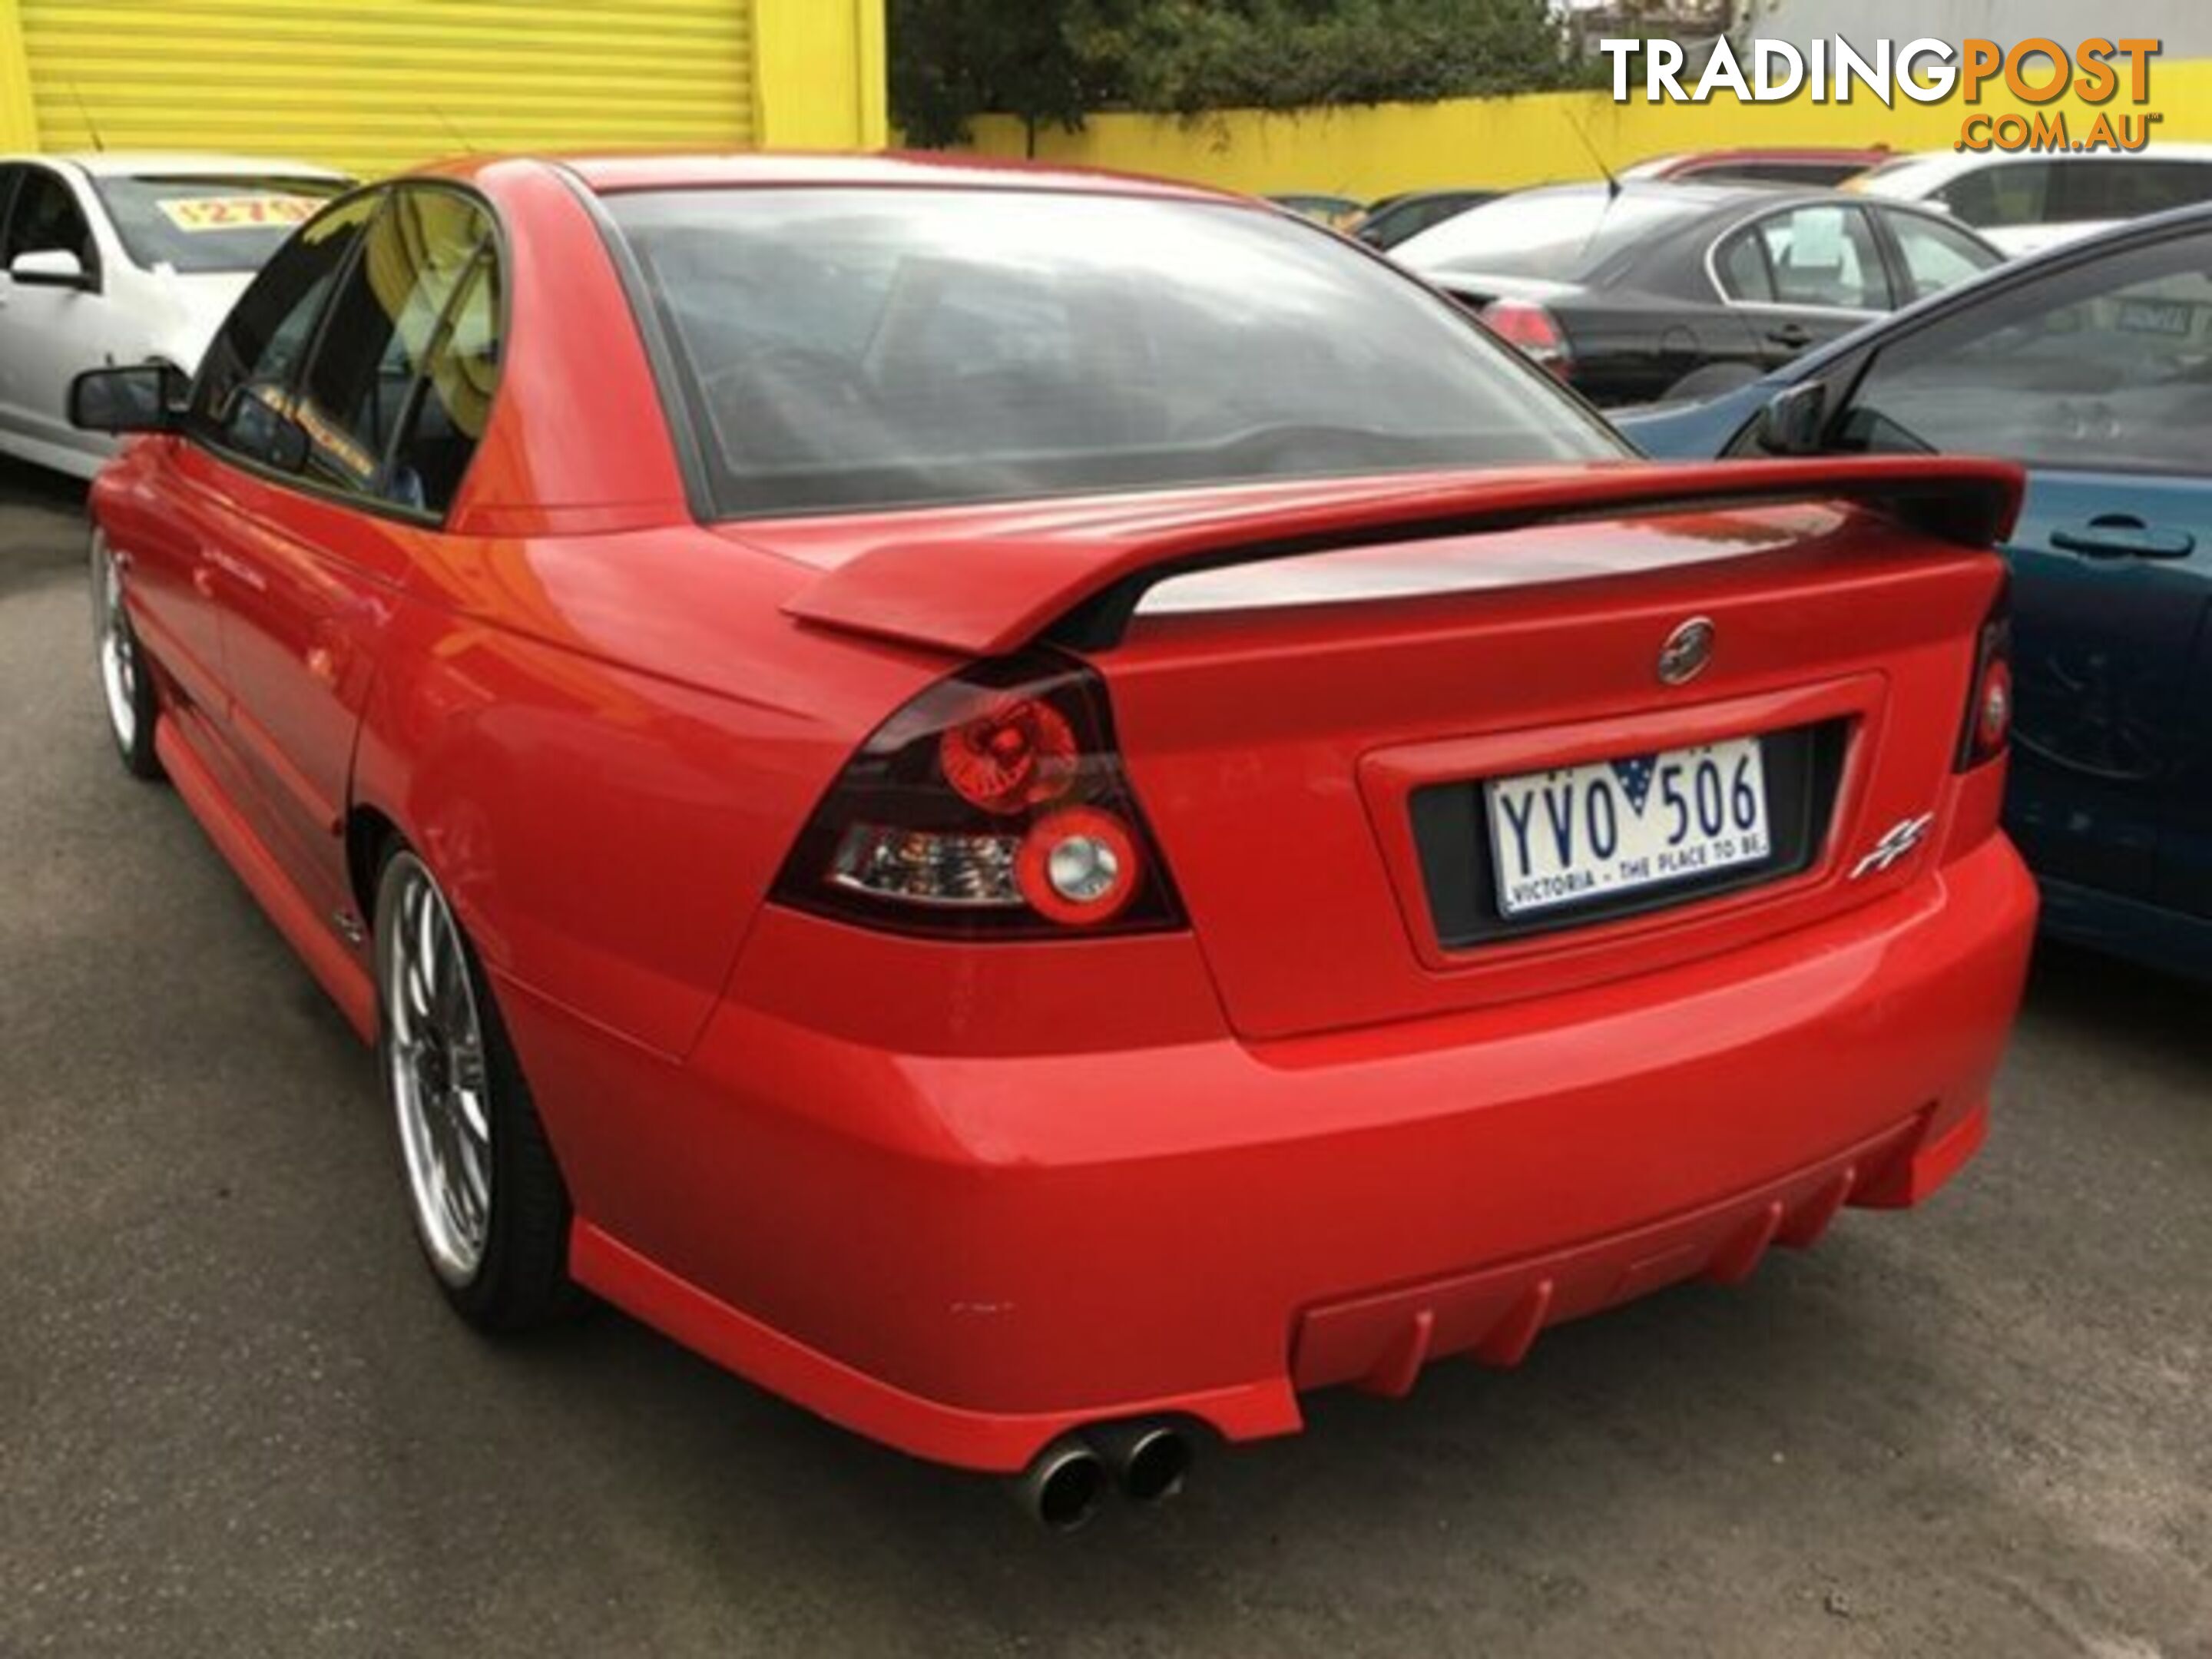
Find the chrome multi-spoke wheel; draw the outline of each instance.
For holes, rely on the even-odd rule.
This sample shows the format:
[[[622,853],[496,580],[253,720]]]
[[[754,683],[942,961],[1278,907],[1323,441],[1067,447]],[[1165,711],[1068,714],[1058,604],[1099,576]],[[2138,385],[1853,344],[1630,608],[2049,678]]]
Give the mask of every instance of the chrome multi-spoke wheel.
[[[410,854],[401,854],[387,878],[388,923],[378,939],[383,1006],[387,1025],[383,1054],[416,1222],[434,1272],[448,1285],[465,1287],[477,1279],[483,1262],[494,1195],[493,1126],[484,1031],[460,939],[449,908],[426,868]]]
[[[422,1250],[449,1301],[468,1321],[487,1330],[512,1330],[536,1325],[569,1311],[577,1300],[565,1268],[571,1213],[568,1195],[488,981],[447,900],[424,860],[397,841],[383,862],[375,896],[374,955],[383,1083],[394,1116],[410,1212]]]
[[[121,564],[103,532],[94,532],[90,550],[92,604],[98,670],[112,735],[127,769],[143,778],[159,776],[160,768],[154,754],[152,729],[156,710],[152,686],[123,601]]]

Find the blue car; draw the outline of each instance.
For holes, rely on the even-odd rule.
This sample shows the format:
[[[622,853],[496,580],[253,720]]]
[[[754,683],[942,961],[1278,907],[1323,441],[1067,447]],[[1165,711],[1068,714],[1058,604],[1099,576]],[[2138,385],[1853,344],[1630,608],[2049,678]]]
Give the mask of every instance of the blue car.
[[[2019,459],[2031,474],[2027,502],[2011,543],[2016,706],[2008,827],[2042,882],[2049,933],[2163,967],[2212,977],[2212,209],[2193,207],[2010,264],[1705,402],[1616,413],[1615,422],[1649,453],[1665,458],[1869,453],[1975,453]]]

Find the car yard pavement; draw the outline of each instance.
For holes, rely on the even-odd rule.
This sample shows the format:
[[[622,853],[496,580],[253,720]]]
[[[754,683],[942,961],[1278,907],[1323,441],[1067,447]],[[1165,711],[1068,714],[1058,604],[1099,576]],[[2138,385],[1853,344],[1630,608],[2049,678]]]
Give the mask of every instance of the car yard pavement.
[[[112,758],[92,672],[80,496],[0,463],[0,1654],[993,1654],[2027,1655],[2212,1656],[2212,1028],[2206,989],[2066,952],[2039,963],[1985,1153],[1925,1210],[1899,1217],[1849,1211],[1817,1251],[1774,1255],[1745,1288],[1688,1287],[1547,1335],[1517,1372],[1444,1362],[1403,1402],[1316,1396],[1304,1437],[1203,1455],[1186,1498],[1151,1513],[1116,1508],[1073,1539],[1036,1532],[990,1483],[914,1463],[816,1421],[609,1311],[514,1345],[487,1344],[448,1315],[415,1254],[370,1060],[168,789],[133,785]]]

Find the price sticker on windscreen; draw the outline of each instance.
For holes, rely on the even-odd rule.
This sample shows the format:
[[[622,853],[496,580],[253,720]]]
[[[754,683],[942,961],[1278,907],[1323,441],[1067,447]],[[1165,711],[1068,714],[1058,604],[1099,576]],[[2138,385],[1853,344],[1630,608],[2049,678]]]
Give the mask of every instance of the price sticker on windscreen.
[[[160,210],[179,230],[193,233],[276,226],[289,227],[305,222],[319,204],[314,198],[283,194],[258,193],[169,198],[159,201]]]

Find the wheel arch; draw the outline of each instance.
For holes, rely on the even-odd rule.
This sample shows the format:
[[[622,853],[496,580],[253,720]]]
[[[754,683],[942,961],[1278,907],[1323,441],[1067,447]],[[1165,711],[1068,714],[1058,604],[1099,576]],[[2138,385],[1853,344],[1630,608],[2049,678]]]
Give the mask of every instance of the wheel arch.
[[[396,819],[378,805],[356,799],[349,806],[343,826],[343,843],[347,882],[358,916],[366,927],[374,920],[378,882],[392,847],[407,841]]]

